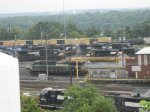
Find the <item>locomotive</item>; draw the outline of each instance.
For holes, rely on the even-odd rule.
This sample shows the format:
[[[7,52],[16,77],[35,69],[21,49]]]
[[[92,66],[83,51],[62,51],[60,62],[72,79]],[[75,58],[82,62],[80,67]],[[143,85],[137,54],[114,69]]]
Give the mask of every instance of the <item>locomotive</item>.
[[[63,107],[63,102],[65,99],[64,95],[65,89],[58,89],[48,88],[44,88],[40,93],[39,98],[39,102],[38,106],[43,108],[50,109],[62,109]]]
[[[39,61],[34,61],[32,64],[27,66],[26,69],[28,69],[30,73],[30,74],[34,75],[43,74],[41,73],[46,73],[47,71],[48,68],[48,74],[51,75],[67,75],[71,73],[73,75],[77,74],[76,73],[76,63],[72,62],[63,61],[53,60],[48,60],[46,63],[46,60],[37,60]],[[84,64],[80,62],[79,64],[78,62],[78,71],[80,75],[84,75],[88,72],[86,70],[81,67],[84,65]]]

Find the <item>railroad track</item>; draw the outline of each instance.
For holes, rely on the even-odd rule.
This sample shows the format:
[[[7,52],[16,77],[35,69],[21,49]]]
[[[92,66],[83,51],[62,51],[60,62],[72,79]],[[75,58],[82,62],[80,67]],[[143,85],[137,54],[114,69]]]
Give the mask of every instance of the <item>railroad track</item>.
[[[47,81],[40,81],[37,76],[33,76],[29,74],[29,73],[25,68],[27,64],[31,64],[33,62],[21,62],[20,64],[19,62],[20,74],[20,88],[21,92],[34,92],[38,93],[42,90],[41,89],[48,87],[56,88],[60,88],[67,89],[70,85],[70,76],[57,76],[55,75],[49,76],[49,80]],[[143,89],[150,89],[150,86],[148,85],[143,85],[127,84],[123,84],[103,83],[95,84],[98,89],[101,93],[104,93],[110,91],[120,92],[125,93],[131,93],[133,90],[138,89],[139,89],[139,91]],[[78,81],[74,75],[72,79],[73,80],[73,84],[79,84],[81,80],[82,82],[84,79],[84,77],[80,77],[80,75]]]

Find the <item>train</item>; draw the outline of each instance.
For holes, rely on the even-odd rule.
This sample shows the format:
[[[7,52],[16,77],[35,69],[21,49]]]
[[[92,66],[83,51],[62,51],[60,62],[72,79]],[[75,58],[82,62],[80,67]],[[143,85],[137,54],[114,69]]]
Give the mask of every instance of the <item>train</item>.
[[[85,38],[69,39],[55,39],[39,40],[10,40],[0,41],[0,45],[3,46],[11,46],[26,45],[43,45],[47,44],[58,45],[62,45],[75,44],[73,45],[80,44],[90,44],[94,42],[107,42],[105,43],[113,41],[111,39],[111,37],[100,37],[98,38]]]
[[[46,74],[47,72],[48,69],[48,73],[50,75],[67,75],[71,74],[72,75],[76,75],[76,63],[72,62],[63,61],[53,60],[37,60],[39,61],[34,61],[32,64],[27,66],[26,69],[30,71],[28,72],[33,75],[44,74]],[[87,72],[86,70],[82,68],[83,64],[84,63],[78,63],[78,72],[80,75],[84,75],[88,73]]]
[[[117,112],[145,112],[140,104],[140,101],[144,100],[146,101],[150,101],[150,98],[148,97],[144,97],[140,95],[142,94],[138,93],[134,94],[135,95],[124,94],[113,92],[106,92],[104,95],[105,98],[109,98],[113,100],[115,105],[117,109]],[[48,88],[44,88],[40,93],[39,98],[39,102],[38,106],[46,109],[63,109],[64,107],[63,102],[68,98],[64,96],[64,94],[66,90],[64,89],[58,89]]]
[[[145,112],[142,108],[141,104],[140,106],[140,101],[144,100],[146,101],[150,101],[150,98],[148,97],[146,97],[142,95],[139,93],[134,94],[132,93],[131,95],[127,94],[123,94],[111,92],[107,92],[103,95],[107,98],[111,98],[113,99],[118,111],[119,112]]]
[[[65,99],[64,93],[65,91],[65,89],[58,89],[48,88],[44,88],[40,93],[39,98],[39,102],[38,106],[46,109],[63,109],[64,108],[63,103]]]

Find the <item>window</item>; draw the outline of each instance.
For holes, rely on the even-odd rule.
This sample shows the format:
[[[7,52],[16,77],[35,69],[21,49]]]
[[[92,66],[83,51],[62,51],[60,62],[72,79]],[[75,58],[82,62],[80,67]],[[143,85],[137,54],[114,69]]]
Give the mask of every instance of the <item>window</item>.
[[[138,55],[138,65],[142,65],[141,55]]]
[[[144,55],[144,65],[148,65],[147,55]]]

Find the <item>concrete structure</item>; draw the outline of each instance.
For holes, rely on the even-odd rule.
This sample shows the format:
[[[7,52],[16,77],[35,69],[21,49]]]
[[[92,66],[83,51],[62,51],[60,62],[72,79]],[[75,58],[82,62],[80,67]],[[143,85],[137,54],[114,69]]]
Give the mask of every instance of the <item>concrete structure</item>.
[[[142,49],[136,53],[135,59],[127,59],[126,62],[126,68],[128,76],[128,77],[139,78],[150,78],[150,47],[146,47]]]
[[[21,112],[20,107],[20,97],[19,80],[19,72],[18,59],[14,58],[10,56],[0,52],[0,111],[3,112]]]

